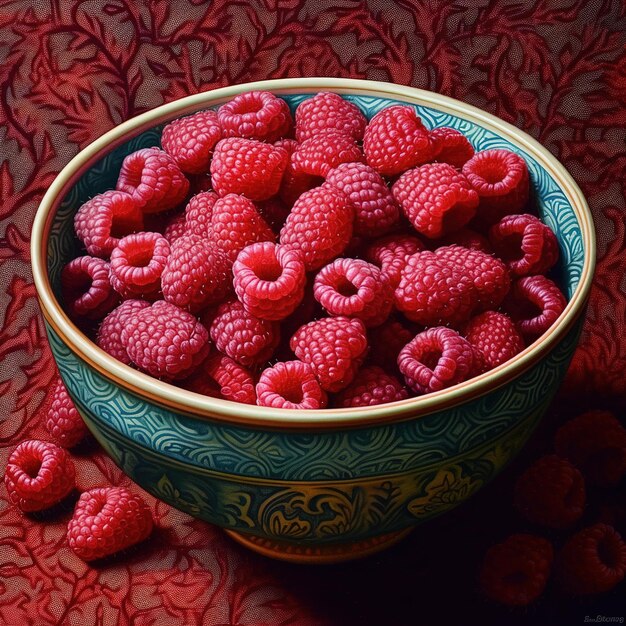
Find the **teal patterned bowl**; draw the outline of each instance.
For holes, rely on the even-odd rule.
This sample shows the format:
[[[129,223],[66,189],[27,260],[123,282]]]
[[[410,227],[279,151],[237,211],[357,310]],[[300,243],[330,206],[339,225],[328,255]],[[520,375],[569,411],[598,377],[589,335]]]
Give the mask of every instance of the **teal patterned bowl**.
[[[87,425],[116,463],[143,488],[179,509],[223,527],[238,541],[264,554],[295,561],[328,562],[363,556],[397,541],[419,523],[453,508],[487,483],[519,451],[539,421],[564,376],[578,338],[593,271],[595,248],[592,219],[582,194],[567,172],[545,149],[521,131],[473,107],[436,94],[384,83],[339,79],[314,78],[269,81],[225,88],[184,98],[123,123],[86,148],[68,164],[43,198],[31,235],[33,271],[52,349],[62,376]],[[163,124],[173,118],[222,103],[249,89],[267,89],[283,96],[292,108],[320,90],[336,91],[359,105],[369,116],[394,103],[413,104],[428,127],[451,126],[463,131],[478,151],[501,146],[522,154],[529,166],[535,198],[544,219],[557,234],[561,249],[560,280],[570,302],[552,330],[510,362],[475,379],[429,396],[369,408],[298,412],[243,405],[201,396],[155,380],[110,358],[75,327],[59,306],[60,268],[79,251],[72,230],[72,215],[87,198],[114,187],[123,157],[139,148],[158,145]]]

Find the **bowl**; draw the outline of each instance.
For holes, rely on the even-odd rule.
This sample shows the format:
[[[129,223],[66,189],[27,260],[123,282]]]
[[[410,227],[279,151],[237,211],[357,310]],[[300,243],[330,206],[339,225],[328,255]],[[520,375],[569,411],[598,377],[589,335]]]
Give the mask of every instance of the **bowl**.
[[[35,282],[53,354],[64,382],[91,432],[125,473],[151,494],[187,513],[222,527],[237,541],[268,556],[298,562],[334,562],[363,556],[395,543],[422,522],[452,509],[478,491],[520,450],[546,410],[565,373],[577,343],[593,274],[595,251],[593,222],[582,193],[561,164],[544,148],[520,130],[476,108],[438,94],[381,82],[324,78],[305,78],[265,81],[222,88],[176,100],[124,122],[84,149],[63,169],[40,203],[32,233],[32,263]],[[222,104],[242,92],[254,89],[269,90],[285,98],[292,109],[305,99],[322,90],[337,92],[359,105],[368,117],[392,103],[414,105],[428,127],[451,126],[463,132],[477,149],[506,148],[522,155],[528,163],[533,194],[543,220],[557,233],[561,256],[556,275],[569,300],[566,309],[546,334],[506,364],[469,381],[426,396],[373,407],[314,411],[294,411],[244,405],[198,395],[152,378],[118,362],[95,345],[70,320],[60,305],[60,273],[64,264],[79,252],[71,221],[80,204],[97,193],[113,188],[124,156],[138,149],[158,145],[162,126],[174,118]]]

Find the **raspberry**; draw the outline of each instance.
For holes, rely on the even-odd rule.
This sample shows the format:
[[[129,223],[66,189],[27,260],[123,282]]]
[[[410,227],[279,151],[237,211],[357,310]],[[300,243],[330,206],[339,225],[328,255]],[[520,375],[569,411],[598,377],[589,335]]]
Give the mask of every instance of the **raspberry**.
[[[355,104],[343,99],[339,94],[324,92],[320,92],[313,97],[302,102],[297,108],[295,113],[296,129],[296,137],[298,141],[302,142],[323,132],[330,130],[340,131],[358,141],[362,140],[367,124],[367,120],[359,108]]]
[[[553,528],[565,528],[570,526],[582,516],[585,504],[585,485],[582,475],[572,464],[556,455],[549,455],[541,458],[531,465],[518,479],[515,488],[514,506],[531,522]]]
[[[608,487],[617,485],[626,473],[626,430],[610,411],[594,410],[580,415],[560,427],[556,434],[555,447],[557,454],[569,460],[581,470],[590,484]]]
[[[47,509],[61,501],[73,490],[75,483],[75,469],[70,457],[66,451],[52,443],[35,440],[27,440],[18,445],[9,456],[5,474],[5,483],[10,501],[21,510],[25,512],[32,512]]]
[[[188,177],[190,184],[190,188],[189,192],[191,196],[196,195],[203,192],[211,190],[211,178],[207,167],[207,172],[199,175],[189,175]]]
[[[260,242],[246,247],[239,254],[232,268],[234,278],[233,283],[237,297],[248,313],[264,320],[280,320],[291,314],[302,300],[306,283],[306,273],[300,252],[269,242]]]
[[[52,400],[47,412],[45,425],[47,430],[57,443],[64,448],[72,448],[82,440],[87,433],[87,429],[68,392],[60,377],[54,388]]]
[[[410,331],[403,323],[396,320],[388,320],[382,325],[369,330],[369,334],[371,350],[368,358],[371,363],[381,366],[386,371],[397,371],[397,359],[401,349],[413,339],[415,333]]]
[[[217,194],[211,191],[205,191],[197,194],[191,197],[185,209],[185,229],[188,234],[193,234],[205,237],[211,237],[211,223],[214,206],[218,199]]]
[[[282,148],[287,151],[290,157],[293,153],[298,145],[298,141],[294,139],[288,138],[281,138],[273,143],[274,146]]]
[[[407,258],[413,254],[424,249],[422,242],[417,237],[410,235],[391,235],[384,238],[379,239],[370,246],[366,251],[365,255],[367,260],[379,266],[388,277],[391,284],[395,289],[398,285],[400,281],[402,271],[406,264]]]
[[[382,177],[371,167],[362,163],[344,163],[329,172],[326,178],[327,183],[333,186],[345,194],[355,209],[355,217],[354,230],[355,234],[371,237],[383,235],[389,231],[399,220],[400,211],[390,191]]]
[[[71,316],[76,318],[99,319],[114,308],[120,298],[114,291],[109,281],[109,264],[100,258],[87,256],[82,256],[71,260],[63,269],[61,275],[61,286],[66,309]]]
[[[233,137],[221,140],[216,146],[210,167],[212,183],[215,190],[221,197],[231,193],[239,194],[254,200],[266,200],[278,192],[284,172],[289,162],[289,155],[284,149],[254,140]]]
[[[556,565],[557,577],[561,585],[567,592],[578,595],[587,595],[607,592],[612,589],[623,580],[626,570],[626,545],[619,534],[609,525],[598,523],[584,529],[575,534],[566,542],[558,556]]]
[[[175,207],[185,199],[190,184],[173,159],[165,152],[155,147],[139,150],[127,156],[122,164],[116,187],[120,191],[130,194],[135,202],[144,213],[156,213],[168,210]]]
[[[128,316],[120,337],[122,345],[126,348],[127,354],[135,365],[152,376],[166,380],[185,377],[204,359],[209,349],[208,333],[205,327],[189,313],[168,302],[158,301],[150,306],[132,313]]]
[[[367,163],[382,175],[393,176],[429,161],[432,156],[432,148],[427,130],[413,107],[397,105],[385,108],[377,113],[369,122],[364,133],[363,148]]]
[[[185,235],[172,244],[171,250],[161,277],[161,286],[164,300],[193,313],[197,312],[209,305],[220,302],[230,291],[231,285],[230,264],[226,256],[213,241],[194,235]]]
[[[452,166],[446,163],[430,163],[406,172],[394,183],[392,190],[393,196],[417,231],[428,238],[438,238],[459,229],[468,223],[475,214],[478,203],[478,195],[471,187],[467,179]]]
[[[157,299],[160,291],[161,277],[170,253],[170,243],[159,233],[141,232],[129,235],[120,240],[117,247],[111,252],[110,271],[110,282],[114,289],[124,298],[136,298]]]
[[[294,205],[280,233],[280,243],[303,253],[303,258],[307,271],[316,270],[336,257],[344,251],[351,239],[354,219],[354,209],[347,201],[345,195],[330,186],[325,184],[301,195]]]
[[[524,343],[513,322],[508,316],[502,313],[491,311],[487,311],[474,317],[466,326],[464,335],[475,350],[479,352],[482,358],[481,363],[484,367],[483,371],[488,371],[509,360],[524,349]]]
[[[141,300],[134,300],[130,299],[123,302],[106,316],[100,325],[97,333],[96,340],[97,345],[110,355],[125,364],[132,363],[121,340],[121,333],[126,324],[127,320],[137,312],[150,306],[148,302]]]
[[[478,212],[478,216],[481,222],[490,225],[496,222],[504,215],[518,213],[528,201],[529,193],[529,175],[526,163],[523,158],[512,152],[502,149],[493,149],[476,153],[472,158],[463,165],[462,171],[478,194],[480,200]]]
[[[434,128],[430,133],[430,138],[432,149],[432,159],[439,162],[447,163],[459,169],[474,155],[474,150],[471,144],[465,135],[459,131],[455,129],[447,127]]]
[[[192,115],[174,120],[164,127],[161,139],[163,150],[170,155],[182,171],[189,174],[201,174],[208,171],[210,158],[214,147],[221,137],[221,131],[217,115],[214,111],[209,110],[198,112]]]
[[[286,362],[279,362],[263,371],[256,386],[258,405],[276,408],[295,409],[320,409],[325,408],[327,401],[326,393],[322,389],[314,374],[312,367],[300,361],[295,360]]]
[[[398,359],[398,366],[408,386],[420,395],[440,390],[454,385],[467,379],[472,370],[473,352],[471,345],[454,330],[444,327],[432,327],[418,334],[401,350]]]
[[[331,315],[336,316],[356,317],[363,321],[366,327],[373,327],[381,324],[387,319],[393,305],[393,288],[387,276],[376,266],[359,259],[340,258],[321,269],[315,278],[313,289],[315,298]]]
[[[489,238],[495,252],[507,265],[512,276],[522,276],[545,273],[558,261],[558,241],[551,229],[537,218],[528,214],[505,216],[490,229]]]
[[[363,161],[363,156],[354,139],[348,135],[337,131],[326,131],[308,138],[297,146],[291,157],[291,162],[294,172],[325,178],[331,170],[343,163]]]
[[[489,242],[488,239],[481,234],[469,228],[463,228],[455,232],[449,234],[441,239],[437,242],[439,246],[457,245],[466,248],[478,250],[492,255],[493,251]]]
[[[114,554],[146,539],[152,532],[153,522],[150,510],[143,499],[123,487],[106,487],[95,489],[82,493],[77,503],[72,517],[68,524],[67,538],[70,547],[77,556],[85,561],[90,561]]]
[[[111,190],[95,196],[82,205],[74,217],[74,226],[76,234],[83,244],[89,255],[101,257],[108,257],[113,249],[119,242],[119,238],[130,233],[143,229],[143,214],[132,197],[127,193]]]
[[[239,301],[235,300],[226,302],[219,307],[210,328],[210,335],[218,350],[228,356],[241,365],[251,367],[259,365],[269,360],[273,354],[280,340],[280,328],[276,322],[260,319],[247,312]]]
[[[377,405],[402,400],[408,398],[408,393],[395,376],[387,374],[383,369],[377,366],[363,367],[357,374],[353,382],[338,395],[335,401],[336,407],[360,407]]]
[[[260,215],[253,202],[246,198],[235,194],[229,194],[219,199],[214,204],[211,220],[212,237],[216,244],[225,254],[232,265],[241,250],[252,243],[275,240],[275,236],[271,229]]]
[[[553,559],[553,549],[551,543],[544,538],[527,534],[513,534],[502,543],[492,546],[487,552],[480,573],[480,584],[485,595],[497,602],[510,606],[525,606],[533,602],[543,593],[548,580]]]
[[[267,200],[256,203],[257,209],[261,216],[271,228],[274,233],[278,234],[289,214],[290,210],[290,206],[287,206],[278,196]]]
[[[175,213],[168,222],[163,233],[163,237],[171,244],[186,232],[186,218],[185,213]]]
[[[279,192],[280,199],[288,206],[293,206],[300,196],[307,191],[319,186],[324,182],[324,178],[319,176],[315,176],[301,172],[296,171],[292,163],[290,162],[284,174]]]
[[[311,366],[321,386],[325,391],[336,392],[344,388],[351,383],[367,352],[367,339],[364,324],[356,318],[334,317],[315,320],[300,327],[292,337],[290,341],[291,348],[298,358]]]

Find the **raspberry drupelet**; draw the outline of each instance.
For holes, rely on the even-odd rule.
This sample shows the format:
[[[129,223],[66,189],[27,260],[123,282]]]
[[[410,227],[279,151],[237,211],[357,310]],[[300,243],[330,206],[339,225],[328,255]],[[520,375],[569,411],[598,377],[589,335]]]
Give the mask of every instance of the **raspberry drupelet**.
[[[298,144],[291,157],[291,165],[295,174],[304,174],[312,176],[325,178],[331,170],[343,163],[364,161],[362,152],[352,137],[341,132],[329,130],[315,135]]]
[[[311,366],[298,360],[283,362],[279,362],[263,371],[256,386],[257,400],[257,405],[276,408],[293,409],[324,409],[327,403],[327,396],[316,378]]]
[[[366,119],[359,107],[343,98],[338,94],[326,92],[320,92],[313,97],[304,101],[298,105],[295,113],[296,131],[297,141],[302,142],[325,131],[334,130],[350,136],[359,142],[363,137],[367,123]]]
[[[380,326],[368,330],[369,343],[371,348],[368,357],[368,362],[381,367],[388,372],[397,372],[397,362],[398,356],[402,348],[412,340],[416,333],[411,330],[406,326],[405,322],[398,319],[390,318]]]
[[[410,235],[389,235],[389,236],[378,239],[369,246],[365,253],[365,258],[372,263],[380,267],[387,276],[394,289],[399,285],[402,271],[405,266],[408,257],[424,249],[424,245],[416,236]]]
[[[338,407],[361,407],[378,405],[405,399],[408,397],[408,392],[396,377],[385,372],[380,366],[368,366],[360,369],[352,383],[337,395],[334,404]]]
[[[84,439],[88,431],[63,382],[59,376],[53,391],[52,401],[47,411],[45,424],[46,428],[57,444],[64,448],[72,448]]]
[[[96,337],[96,342],[99,347],[112,356],[124,364],[131,364],[131,360],[127,353],[126,348],[121,340],[121,333],[126,324],[127,320],[137,312],[150,306],[150,303],[144,300],[129,299],[124,301],[106,316],[102,321],[99,326]]]
[[[212,236],[211,223],[214,206],[218,199],[218,195],[212,191],[203,191],[191,197],[185,209],[185,233],[209,238]]]
[[[433,129],[430,133],[430,140],[432,148],[432,159],[438,162],[447,163],[459,169],[474,155],[474,150],[468,139],[459,131],[455,129],[447,127],[440,127]]]

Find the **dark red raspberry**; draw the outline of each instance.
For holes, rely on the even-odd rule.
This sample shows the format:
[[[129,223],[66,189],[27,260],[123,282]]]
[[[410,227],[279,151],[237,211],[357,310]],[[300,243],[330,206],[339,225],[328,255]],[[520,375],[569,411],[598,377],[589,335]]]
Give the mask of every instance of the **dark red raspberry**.
[[[176,213],[169,220],[163,232],[163,237],[171,244],[186,232],[186,218],[185,213]]]
[[[557,454],[569,460],[581,470],[590,484],[608,487],[617,485],[626,473],[626,430],[610,411],[594,410],[582,414],[566,423],[556,432],[555,447]]]
[[[400,281],[402,271],[406,264],[407,258],[419,251],[423,250],[424,246],[420,240],[416,237],[411,235],[392,235],[376,240],[366,251],[365,256],[367,260],[379,266],[388,277],[392,286],[396,288]]]
[[[369,122],[364,133],[363,148],[367,163],[382,175],[393,176],[429,161],[432,157],[432,148],[428,132],[413,107],[397,105],[385,108],[377,113]]]
[[[212,339],[219,351],[225,354],[241,365],[248,367],[253,367],[264,363],[271,358],[280,340],[280,328],[277,322],[259,319],[247,312],[238,300],[224,302],[218,309],[210,328],[210,334]]]
[[[267,200],[256,203],[257,209],[261,216],[272,229],[274,233],[278,234],[288,216],[292,206],[287,205],[277,196]]]
[[[235,292],[239,300],[250,314],[265,320],[281,320],[291,314],[303,299],[306,282],[306,271],[300,252],[271,242],[260,242],[246,247],[239,254],[232,269]]]
[[[61,274],[61,285],[65,308],[71,317],[75,318],[100,319],[115,307],[119,300],[119,296],[113,289],[109,280],[109,264],[102,259],[96,257],[85,256],[75,258],[64,267]]]
[[[357,105],[346,100],[336,93],[320,92],[313,97],[302,102],[297,108],[295,113],[296,129],[296,137],[298,141],[302,142],[325,131],[332,130],[340,131],[358,141],[362,139],[367,125],[367,120]]]
[[[399,220],[400,210],[384,180],[374,169],[363,163],[344,163],[329,172],[326,178],[326,182],[343,192],[355,208],[355,215],[354,230],[355,234],[371,237],[383,235],[388,232]]]
[[[556,455],[547,455],[534,462],[518,479],[515,488],[514,506],[531,522],[553,528],[565,528],[570,526],[582,516],[585,504],[585,487],[584,480],[581,474],[572,464]]]
[[[206,191],[210,191],[212,189],[211,182],[211,178],[207,168],[207,173],[202,174],[198,175],[188,175],[190,186],[189,192],[191,196],[193,196]]]
[[[323,390],[336,393],[351,383],[358,369],[365,358],[368,346],[365,328],[362,322],[356,318],[335,317],[315,320],[306,324],[296,331],[290,341],[291,348],[300,361],[310,364]]]
[[[280,243],[288,247],[301,251],[307,271],[316,270],[342,253],[351,239],[354,219],[354,209],[343,194],[331,186],[325,184],[301,195],[294,205],[280,233]]]
[[[113,357],[125,364],[132,363],[121,340],[121,333],[126,324],[127,319],[139,311],[150,306],[149,302],[142,300],[134,300],[130,299],[123,302],[116,308],[107,315],[101,323],[98,330],[96,340],[97,345]]]
[[[287,206],[292,207],[298,199],[303,193],[319,186],[324,182],[324,178],[320,176],[315,176],[302,172],[296,171],[291,160],[284,174],[279,192],[279,197]]]
[[[231,279],[230,264],[227,257],[214,242],[197,235],[185,235],[173,243],[161,277],[161,289],[165,300],[181,308],[194,313],[210,305],[220,302],[231,290]]]
[[[157,301],[150,306],[132,313],[128,316],[120,337],[130,359],[140,369],[157,378],[168,379],[183,378],[191,373],[204,359],[209,350],[208,331],[194,316],[172,304],[164,301]]]
[[[119,238],[129,234],[143,229],[143,215],[140,208],[129,194],[113,190],[96,195],[81,206],[74,218],[74,226],[76,234],[83,244],[89,255],[107,258],[113,249],[119,242]]]
[[[348,135],[337,131],[326,131],[313,136],[299,144],[291,156],[291,164],[295,173],[302,173],[325,178],[331,170],[343,163],[352,162],[359,162],[363,160],[363,156],[354,139]]]
[[[397,372],[397,359],[401,349],[411,341],[416,334],[410,330],[401,322],[396,320],[390,319],[383,324],[368,331],[371,349],[368,358],[370,363],[380,366],[386,371]]]
[[[599,523],[588,527],[573,535],[565,544],[558,555],[556,565],[557,579],[561,585],[567,592],[577,595],[588,595],[608,592],[623,580],[626,570],[626,545],[617,531],[609,525]]]
[[[484,252],[489,254],[493,254],[493,251],[487,238],[481,234],[469,228],[463,228],[455,232],[449,234],[436,242],[437,246],[443,246],[456,245]]]
[[[408,398],[408,393],[406,389],[395,376],[388,374],[381,368],[377,366],[371,366],[360,369],[352,383],[339,394],[335,400],[335,406],[340,407],[360,407],[377,405],[402,400]]]
[[[220,197],[232,193],[242,195],[253,200],[266,200],[278,192],[284,172],[289,162],[289,155],[284,149],[259,141],[242,138],[233,137],[220,140],[216,146],[210,167],[213,187]]]
[[[454,385],[467,379],[472,370],[473,360],[473,351],[471,345],[454,330],[444,327],[432,327],[418,334],[401,350],[398,359],[398,366],[408,386],[420,395],[440,390]]]
[[[295,360],[284,362],[279,362],[263,371],[256,386],[257,398],[257,405],[276,408],[293,409],[324,409],[327,403],[327,396],[316,378],[311,366],[300,361]]]
[[[448,127],[440,127],[433,129],[430,133],[430,138],[432,149],[432,159],[439,162],[447,163],[459,169],[474,155],[474,149],[465,135],[458,130]]]
[[[189,182],[173,159],[165,152],[155,147],[139,150],[127,156],[123,161],[116,188],[131,195],[135,202],[144,213],[156,213],[166,211],[177,206],[186,196],[189,189]]]
[[[394,184],[392,188],[393,196],[400,205],[404,213],[417,231],[428,238],[439,238],[466,225],[475,214],[478,203],[478,196],[463,174],[447,163],[430,163],[405,172]]]
[[[75,485],[75,469],[70,457],[66,451],[52,443],[35,440],[27,440],[18,445],[9,456],[5,474],[5,482],[10,502],[25,512],[32,512],[46,509],[58,503],[72,491]]]
[[[288,105],[285,101],[266,91],[250,91],[239,95],[229,102],[221,106],[217,113],[224,137],[241,137],[265,141],[270,143],[290,133],[292,126],[292,120]]]
[[[182,171],[189,174],[201,174],[208,171],[212,150],[221,137],[221,131],[216,112],[208,110],[198,112],[192,115],[174,120],[164,127],[161,139],[162,148],[171,156]]]
[[[78,557],[85,561],[90,561],[108,556],[141,542],[151,534],[153,527],[153,522],[150,510],[142,498],[123,487],[107,487],[95,489],[82,493],[77,503],[72,517],[68,524],[67,538],[69,546]]]
[[[510,606],[525,606],[530,604],[542,594],[547,584],[554,556],[552,544],[544,538],[528,534],[513,534],[502,543],[492,546],[487,552],[480,573],[480,584],[485,595],[496,602]]]
[[[59,377],[53,391],[52,401],[47,410],[46,421],[45,425],[47,430],[54,439],[57,444],[65,448],[71,448],[78,444],[87,434],[87,429],[70,396],[65,386]]]
[[[214,206],[218,199],[217,194],[211,191],[205,191],[197,194],[190,199],[185,209],[185,229],[188,234],[193,234],[205,237],[211,237],[211,223]]]
[[[331,315],[336,316],[356,317],[363,321],[366,327],[378,326],[384,322],[390,314],[393,304],[394,291],[387,275],[374,265],[358,259],[340,258],[321,269],[315,278],[313,289],[315,298]]]

